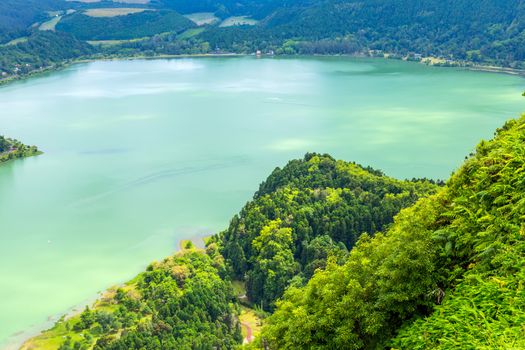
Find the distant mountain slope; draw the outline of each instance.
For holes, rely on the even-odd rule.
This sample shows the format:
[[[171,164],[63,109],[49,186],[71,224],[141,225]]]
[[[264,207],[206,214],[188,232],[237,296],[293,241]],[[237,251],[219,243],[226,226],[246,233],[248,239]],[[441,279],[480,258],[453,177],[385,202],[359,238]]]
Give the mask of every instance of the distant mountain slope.
[[[450,65],[479,64],[525,69],[525,0],[480,0],[425,0],[319,0],[155,0],[145,3],[96,2],[83,3],[60,0],[7,0],[0,5],[0,43],[27,36],[37,28],[30,28],[33,23],[51,19],[47,11],[75,9],[75,13],[63,12],[55,30],[67,32],[81,40],[120,40],[144,38],[141,42],[113,42],[111,48],[101,49],[101,55],[116,56],[170,54],[197,54],[219,52],[252,53],[259,50],[265,53],[286,54],[341,54],[376,55],[420,60],[427,59],[434,64]],[[196,14],[206,12],[223,19],[233,16],[243,16],[257,25],[238,25],[222,28],[219,21],[179,36],[185,30],[190,29],[195,25],[181,14]],[[140,13],[104,18],[83,15],[85,9],[102,7],[135,7],[149,10]],[[160,32],[168,35],[157,36]]]
[[[171,32],[178,33],[195,26],[194,23],[185,17],[174,11],[163,10],[145,11],[138,13],[109,17],[94,17],[86,15],[80,12],[67,16],[60,21],[56,27],[57,30],[67,32],[82,40],[99,40],[128,39],[139,38],[165,32]]]
[[[90,45],[73,37],[66,33],[47,31],[34,31],[25,40],[15,45],[11,45],[0,47],[0,71],[12,75],[21,75],[46,68],[54,67],[63,63],[64,61],[89,55],[95,52],[94,48]]]
[[[478,349],[487,348],[520,349],[525,347],[524,328],[525,310],[525,226],[525,117],[505,123],[492,141],[481,141],[475,153],[453,176],[438,194],[420,200],[413,206],[402,211],[385,234],[377,234],[374,238],[364,235],[350,254],[349,258],[343,266],[338,266],[334,258],[330,259],[325,271],[318,271],[305,287],[290,287],[282,301],[277,302],[277,311],[269,318],[257,347],[267,344],[273,349],[369,349],[393,347],[399,349]]]
[[[48,17],[47,11],[59,10],[67,4],[62,0],[2,0],[0,3],[0,43],[4,42],[19,36],[29,27],[36,22],[38,22]]]
[[[215,12],[221,18],[232,16],[245,15],[251,16],[257,19],[262,19],[275,11],[280,9],[300,6],[304,6],[308,4],[314,4],[315,0],[198,0],[152,0],[151,5],[163,8],[171,8],[177,11],[185,14],[195,12]]]
[[[473,62],[490,62],[501,65],[522,66],[525,59],[525,6],[523,0],[511,0],[507,1],[491,0],[476,1],[466,0],[428,0],[423,2],[418,0],[326,0],[314,2],[291,2],[289,6],[275,7],[271,13],[264,13],[264,18],[256,28],[219,29],[201,34],[203,40],[209,41],[212,47],[232,47],[245,43],[246,47],[258,46],[261,50],[282,48],[287,40],[296,40],[297,44],[289,43],[287,53],[301,53],[301,42],[345,38],[353,43],[355,47],[354,51],[378,50],[401,55],[414,54],[418,56],[439,56],[454,60],[467,60]],[[330,51],[347,53],[348,49],[334,45]],[[260,16],[253,7],[252,17]]]

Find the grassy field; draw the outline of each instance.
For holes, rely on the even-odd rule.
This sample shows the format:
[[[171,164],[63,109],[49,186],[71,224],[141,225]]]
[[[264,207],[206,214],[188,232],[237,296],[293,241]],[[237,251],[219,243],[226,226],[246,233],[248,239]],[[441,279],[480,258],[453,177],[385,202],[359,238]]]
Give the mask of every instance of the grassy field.
[[[48,30],[54,31],[56,26],[61,19],[63,17],[59,16],[56,16],[51,19],[50,20],[43,23],[39,26],[39,30],[45,31]]]
[[[182,40],[188,39],[197,35],[203,32],[206,29],[201,27],[202,28],[191,28],[185,31],[177,36],[177,39]]]
[[[206,25],[213,24],[220,21],[220,19],[210,12],[201,12],[197,13],[194,13],[185,15],[185,17],[189,19],[195,23],[200,26]]]
[[[23,344],[20,350],[55,350],[59,348],[61,344],[65,341],[67,337],[70,337],[73,342],[82,340],[83,334],[72,331],[75,324],[77,324],[80,320],[80,311],[68,316],[69,317],[64,316],[50,329],[42,332],[40,335],[30,339]],[[122,288],[124,291],[134,293],[135,291],[136,278],[122,286],[116,286],[109,289],[92,305],[91,309],[95,311],[115,312],[117,308],[116,303],[114,300],[117,288]],[[92,335],[93,339],[92,346],[89,348],[92,349],[95,344],[98,337],[96,335]]]
[[[28,41],[28,37],[22,37],[14,39],[3,45],[0,46],[14,45]]]
[[[113,0],[113,2],[118,3],[135,4],[147,4],[151,1],[149,0]]]
[[[220,27],[227,27],[239,25],[255,25],[259,22],[258,21],[254,19],[252,19],[246,16],[233,16],[235,17],[230,17],[225,19],[220,25]]]
[[[125,43],[129,43],[141,41],[146,39],[148,38],[135,38],[135,39],[115,40],[88,40],[87,42],[91,45],[95,46],[108,47]]]
[[[95,9],[89,9],[84,12],[85,15],[92,17],[112,17],[121,16],[125,15],[139,13],[147,10],[146,9],[140,8],[99,8]]]

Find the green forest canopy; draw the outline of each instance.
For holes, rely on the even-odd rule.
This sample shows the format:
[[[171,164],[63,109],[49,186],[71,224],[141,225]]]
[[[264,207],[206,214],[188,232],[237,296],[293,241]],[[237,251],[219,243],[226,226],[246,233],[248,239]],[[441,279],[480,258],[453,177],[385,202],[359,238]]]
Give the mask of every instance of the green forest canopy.
[[[479,143],[476,151],[437,194],[421,199],[412,207],[402,210],[391,227],[381,234],[362,236],[344,264],[339,266],[334,259],[330,258],[326,269],[316,273],[306,286],[289,288],[264,327],[257,346],[262,347],[263,341],[276,349],[310,348],[323,349],[345,348],[350,349],[389,348],[408,349],[467,349],[496,348],[515,349],[525,347],[523,323],[525,319],[525,228],[523,221],[525,210],[525,117],[507,122],[497,133],[493,141]]]

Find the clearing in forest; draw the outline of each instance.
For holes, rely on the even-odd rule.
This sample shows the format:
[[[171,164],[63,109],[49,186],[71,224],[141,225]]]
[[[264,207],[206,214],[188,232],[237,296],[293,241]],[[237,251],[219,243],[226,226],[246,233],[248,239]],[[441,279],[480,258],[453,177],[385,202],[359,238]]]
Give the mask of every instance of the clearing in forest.
[[[131,14],[139,13],[148,10],[141,8],[97,8],[95,9],[89,9],[84,12],[85,15],[92,17],[113,17],[126,15]]]

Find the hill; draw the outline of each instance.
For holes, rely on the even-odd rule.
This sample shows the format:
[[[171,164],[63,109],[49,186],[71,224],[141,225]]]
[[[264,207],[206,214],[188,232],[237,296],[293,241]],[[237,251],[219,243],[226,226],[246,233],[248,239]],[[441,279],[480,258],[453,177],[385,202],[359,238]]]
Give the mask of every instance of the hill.
[[[21,76],[53,67],[61,66],[65,61],[88,56],[95,53],[95,49],[90,45],[66,33],[55,32],[51,31],[34,31],[25,40],[13,45],[8,45],[0,48],[0,74],[4,74],[8,77],[17,76]]]
[[[67,320],[62,319],[50,330],[24,344],[21,349],[58,349],[62,350],[83,349],[190,349],[232,348],[242,340],[240,325],[237,321],[238,310],[235,304],[235,296],[230,282],[221,278],[224,274],[224,262],[209,248],[207,253],[193,248],[189,248],[173,256],[150,265],[147,270],[125,285],[109,290],[92,308],[86,307],[83,312]]]
[[[61,10],[65,6],[65,2],[61,0],[4,0],[0,2],[0,44],[20,36],[24,35],[30,26],[49,17],[47,11]]]
[[[57,325],[25,345],[66,350],[71,348],[120,349],[138,348],[155,349],[162,344],[184,348],[232,348],[241,341],[238,318],[241,311],[239,303],[271,312],[263,322],[262,334],[247,348],[292,349],[378,349],[524,348],[523,321],[525,317],[525,227],[522,222],[525,212],[525,117],[508,122],[496,132],[493,140],[480,142],[475,151],[444,185],[439,186],[428,180],[399,181],[386,176],[379,171],[352,163],[337,161],[327,155],[311,154],[275,170],[262,184],[252,200],[232,220],[228,229],[210,239],[205,252],[189,247],[174,256],[150,265],[146,271],[124,286],[111,290],[93,308]],[[237,298],[232,287],[246,283],[248,297]]]
[[[327,256],[334,255],[342,262],[361,234],[365,232],[371,235],[382,230],[392,222],[393,216],[403,208],[413,204],[418,198],[435,192],[439,187],[426,180],[402,181],[385,176],[379,171],[352,163],[337,161],[327,155],[307,154],[304,159],[292,161],[282,169],[276,169],[260,187],[253,200],[244,207],[238,216],[234,217],[228,229],[215,238],[222,254],[232,269],[235,279],[246,279],[247,295],[254,303],[269,311],[273,310],[274,303],[282,294],[292,279],[298,282],[308,280],[317,268],[324,268]]]
[[[203,40],[209,41],[212,47],[218,46],[224,48],[243,43],[255,44],[264,51],[270,49],[285,53],[349,53],[347,48],[327,45],[326,41],[345,40],[352,44],[355,52],[366,52],[373,50],[402,56],[423,57],[432,56],[445,58],[452,61],[482,62],[515,67],[522,67],[525,56],[521,34],[525,27],[525,21],[523,1],[517,0],[506,1],[488,0],[474,2],[467,0],[424,1],[408,0],[374,0],[365,2],[357,0],[327,0],[316,2],[298,1],[292,2],[287,6],[277,7],[261,21],[258,28],[236,28],[236,30],[219,30],[202,33]],[[251,16],[256,17],[261,14],[252,11]],[[312,43],[318,43],[318,48],[312,47]]]
[[[85,13],[77,12],[69,16],[63,18],[56,27],[57,30],[69,33],[82,40],[114,40],[129,39],[145,37],[160,33],[167,32],[178,33],[195,26],[193,22],[176,12],[167,10],[151,11],[148,10],[137,13],[133,13],[114,16],[91,16]]]
[[[524,192],[525,160],[525,117],[507,123],[498,131],[492,141],[481,141],[475,152],[437,194],[420,200],[412,207],[401,211],[390,228],[381,234],[362,236],[344,264],[339,266],[335,258],[330,258],[326,270],[317,272],[304,287],[291,287],[277,304],[277,311],[268,319],[258,346],[266,344],[275,349],[310,348],[325,349],[341,348],[354,349],[386,348],[390,347],[402,349],[500,348],[515,349],[524,347],[525,291],[522,281],[525,276]]]
[[[292,161],[282,169],[276,169],[260,187],[254,197],[232,221],[228,229],[208,240],[206,251],[196,250],[190,247],[158,263],[152,263],[146,271],[122,287],[112,289],[90,309],[67,320],[61,320],[51,329],[26,343],[22,349],[36,348],[65,350],[74,348],[89,349],[157,349],[159,344],[171,344],[175,348],[187,349],[232,348],[242,341],[238,319],[241,309],[231,284],[242,285],[245,274],[249,276],[246,283],[249,300],[242,301],[244,305],[261,304],[267,310],[272,310],[275,300],[280,297],[289,283],[302,283],[310,278],[316,268],[324,268],[327,256],[335,255],[343,263],[359,234],[364,231],[371,234],[388,225],[399,210],[413,203],[420,197],[434,192],[440,187],[427,180],[402,181],[387,177],[379,171],[352,163],[337,161],[328,155],[308,154],[304,159]]]

